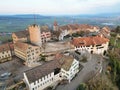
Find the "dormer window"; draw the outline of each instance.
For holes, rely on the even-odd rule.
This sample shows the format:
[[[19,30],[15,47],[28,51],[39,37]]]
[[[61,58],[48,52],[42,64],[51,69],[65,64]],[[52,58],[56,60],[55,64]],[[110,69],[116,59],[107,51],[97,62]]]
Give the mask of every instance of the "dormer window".
[[[79,44],[84,44],[84,42],[79,42]]]

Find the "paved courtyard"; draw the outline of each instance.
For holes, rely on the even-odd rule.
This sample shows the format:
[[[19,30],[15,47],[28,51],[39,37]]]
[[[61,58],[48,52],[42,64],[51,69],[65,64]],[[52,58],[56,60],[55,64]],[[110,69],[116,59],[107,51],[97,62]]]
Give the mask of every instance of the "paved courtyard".
[[[97,55],[91,55],[91,56],[87,62],[86,63],[82,63],[81,61],[81,65],[85,66],[83,68],[77,75],[69,84],[64,85],[60,85],[55,89],[58,90],[76,90],[76,89],[80,83],[86,82],[87,81],[93,77],[95,76],[96,72],[99,72],[97,71],[101,68],[101,64],[102,60],[101,56]]]
[[[11,85],[17,82],[22,80],[23,78],[23,72],[29,69],[30,69],[30,68],[24,65],[23,65],[22,61],[18,58],[17,57],[13,57],[13,59],[14,60],[3,63],[0,64],[0,75],[6,72],[10,72],[12,75],[11,76],[7,78],[7,86]]]

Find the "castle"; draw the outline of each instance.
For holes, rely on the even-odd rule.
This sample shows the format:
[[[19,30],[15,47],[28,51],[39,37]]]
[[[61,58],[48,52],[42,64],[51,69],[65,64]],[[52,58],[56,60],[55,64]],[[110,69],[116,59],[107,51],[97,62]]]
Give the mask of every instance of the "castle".
[[[32,67],[30,66],[38,65],[37,61],[38,62],[39,61],[41,52],[42,44],[43,43],[49,40],[50,40],[51,33],[49,32],[51,31],[44,32],[43,30],[43,26],[42,29],[42,34],[41,31],[41,27],[37,26],[39,25],[34,24],[29,26],[28,27],[26,30],[12,33],[12,36],[14,44],[14,49],[15,55],[23,60],[24,60],[26,65]],[[48,35],[50,37],[45,37]],[[46,28],[45,25],[44,28]]]

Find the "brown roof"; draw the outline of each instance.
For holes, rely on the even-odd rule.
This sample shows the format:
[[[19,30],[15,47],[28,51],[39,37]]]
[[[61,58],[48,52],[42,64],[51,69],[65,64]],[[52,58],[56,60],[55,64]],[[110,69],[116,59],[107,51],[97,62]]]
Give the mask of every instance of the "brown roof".
[[[51,73],[52,72],[54,72],[54,69],[59,68],[60,68],[60,64],[55,60],[51,61],[50,61],[44,64],[31,69],[27,71],[25,71],[27,77],[29,81],[29,83],[36,82],[34,81],[38,80],[43,77]]]
[[[96,27],[98,29],[100,28],[97,26],[94,26],[86,24],[80,24],[79,27],[81,29],[94,29],[94,27]]]
[[[19,38],[24,38],[29,36],[29,34],[28,30],[26,30],[22,31],[14,32],[15,35]]]
[[[67,71],[69,71],[70,68],[74,60],[74,58],[70,56],[65,56],[60,60],[63,60],[62,68]]]
[[[61,33],[61,31],[53,31],[53,34],[52,35],[57,37],[58,39],[59,37],[59,36]]]
[[[102,37],[97,36],[94,36],[90,37],[85,37],[79,38],[75,38],[72,40],[72,44],[75,46],[84,46],[97,45],[105,43],[109,41],[109,39]]]
[[[57,60],[63,69],[67,71],[69,70],[74,60],[75,59],[71,56],[66,56],[58,53],[57,55],[56,53],[55,60]]]
[[[14,49],[14,44],[11,42],[8,43],[11,50],[13,51]]]
[[[60,26],[59,29],[62,30],[69,30],[71,29],[67,26],[69,25],[63,25],[65,26]]]
[[[48,26],[46,24],[45,26],[41,26],[40,28],[41,32],[50,32],[50,30]]]
[[[75,30],[78,29],[78,25],[76,24],[68,24],[68,26],[71,30]]]
[[[61,67],[66,70],[68,71],[70,68],[74,59],[72,58],[74,57],[60,55],[58,54],[55,59],[55,60],[50,61],[45,63],[45,64],[38,66],[29,70],[25,71],[26,75],[28,79],[29,83],[36,82],[34,81],[38,80],[43,77],[51,73],[52,71],[53,73],[56,68],[61,68]],[[57,58],[58,57],[60,58]]]
[[[7,44],[4,44],[0,45],[0,52],[7,51],[11,50],[10,49],[8,42]]]
[[[29,45],[26,43],[20,42],[16,42],[15,44],[14,42],[14,47],[16,47],[22,50],[22,51],[26,51],[27,50]]]
[[[86,24],[67,24],[69,25],[59,26],[60,31],[61,30],[78,30],[76,29],[83,30],[94,29],[94,27],[97,27],[95,28],[100,29],[98,26],[94,26]]]

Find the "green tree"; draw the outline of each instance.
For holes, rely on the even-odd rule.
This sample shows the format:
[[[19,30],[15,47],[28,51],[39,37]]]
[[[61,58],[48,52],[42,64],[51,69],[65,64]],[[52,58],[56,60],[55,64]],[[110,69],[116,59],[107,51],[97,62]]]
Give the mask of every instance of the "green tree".
[[[77,90],[86,90],[87,87],[86,84],[82,83],[78,86]]]
[[[115,30],[116,33],[120,33],[120,26],[117,26]]]

